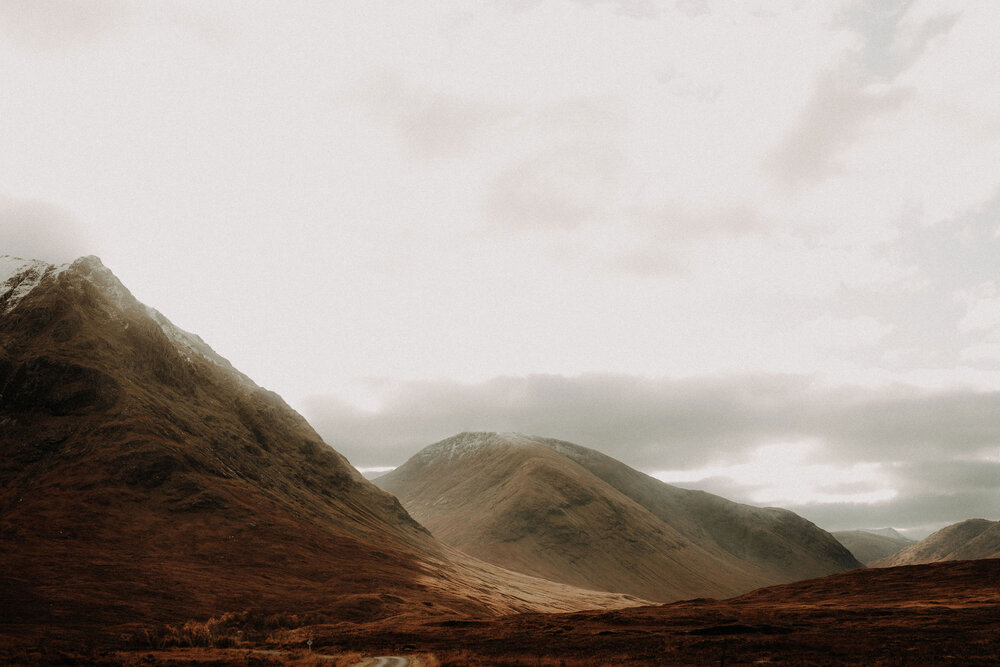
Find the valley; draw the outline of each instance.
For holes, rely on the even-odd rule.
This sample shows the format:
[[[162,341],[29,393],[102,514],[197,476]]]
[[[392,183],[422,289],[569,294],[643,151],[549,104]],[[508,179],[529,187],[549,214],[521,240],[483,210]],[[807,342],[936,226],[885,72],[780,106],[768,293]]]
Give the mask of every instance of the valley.
[[[595,450],[547,437],[469,431],[428,446],[390,474],[370,483],[278,395],[260,387],[206,344],[139,301],[95,256],[58,266],[4,256],[0,289],[0,660],[9,664],[357,664],[378,656],[410,656],[423,665],[567,665],[783,661],[884,664],[931,659],[985,665],[1000,651],[1000,565],[994,521],[964,521],[863,567],[859,558],[822,528],[785,509],[756,507],[663,483]]]

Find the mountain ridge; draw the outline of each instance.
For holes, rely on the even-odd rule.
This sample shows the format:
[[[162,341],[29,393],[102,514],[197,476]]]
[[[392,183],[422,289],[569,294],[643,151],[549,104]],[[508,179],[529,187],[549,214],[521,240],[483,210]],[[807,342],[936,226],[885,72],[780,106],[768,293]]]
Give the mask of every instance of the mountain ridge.
[[[256,385],[194,335],[181,331],[156,311],[141,304],[95,256],[61,266],[4,257],[0,285],[0,570],[11,574],[0,579],[0,629],[35,627],[112,627],[123,622],[182,621],[251,607],[269,613],[316,609],[360,617],[400,613],[414,605],[444,613],[505,613],[528,610],[563,610],[638,604],[639,600],[579,590],[510,573],[461,555],[438,542],[389,495],[368,482],[276,394]]]
[[[894,538],[882,533],[878,533],[866,530],[856,530],[852,531],[837,531],[830,533],[853,554],[858,560],[867,565],[877,560],[891,556],[909,545],[913,544],[913,541],[905,538]]]
[[[501,566],[579,586],[626,593],[660,601],[691,597],[716,597],[736,594],[763,585],[861,567],[851,554],[823,530],[786,510],[740,505],[707,493],[673,488],[598,452],[566,441],[516,434],[465,432],[425,447],[402,466],[374,480],[377,485],[396,494],[407,509],[443,542]]]
[[[872,567],[884,567],[922,564],[943,561],[1000,558],[1000,522],[979,518],[967,520],[946,526],[918,542],[905,547],[896,553],[870,563]]]

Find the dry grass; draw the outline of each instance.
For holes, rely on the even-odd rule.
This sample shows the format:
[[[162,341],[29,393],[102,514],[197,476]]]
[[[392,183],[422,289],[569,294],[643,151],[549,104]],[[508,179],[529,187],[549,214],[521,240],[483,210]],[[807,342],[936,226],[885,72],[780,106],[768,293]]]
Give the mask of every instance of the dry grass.
[[[144,628],[132,634],[129,644],[137,648],[162,649],[176,647],[230,648],[287,642],[292,636],[289,631],[300,627],[318,625],[329,621],[326,615],[315,613],[296,614],[284,612],[269,614],[254,609],[240,612],[231,612],[203,621],[190,620],[180,624],[167,624]]]

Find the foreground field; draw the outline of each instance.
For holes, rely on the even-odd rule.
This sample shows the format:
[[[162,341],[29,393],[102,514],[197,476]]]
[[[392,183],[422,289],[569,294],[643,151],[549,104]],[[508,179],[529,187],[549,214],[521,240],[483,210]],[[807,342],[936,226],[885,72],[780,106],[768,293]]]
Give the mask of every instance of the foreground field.
[[[420,657],[412,664],[473,665],[765,664],[858,665],[949,664],[976,665],[996,664],[1000,649],[1000,559],[863,570],[763,589],[729,600],[692,600],[666,605],[615,610],[553,614],[521,614],[490,618],[416,613],[359,623],[316,615],[257,618],[243,613],[207,622],[143,629],[119,627],[120,634],[106,633],[111,643],[74,651],[70,644],[57,641],[30,647],[9,645],[4,661],[24,664],[82,661],[98,664],[246,664],[355,665],[372,656],[398,655]],[[6,625],[7,640],[15,628]]]
[[[823,664],[996,664],[1000,653],[1000,560],[943,563],[879,570],[866,570],[763,589],[726,601],[696,600],[667,605],[605,612],[510,616],[491,621],[429,620],[403,628],[359,628],[353,634],[344,626],[310,628],[317,643],[372,652],[413,646],[435,654],[442,664],[501,665],[688,664],[758,664],[762,663]]]

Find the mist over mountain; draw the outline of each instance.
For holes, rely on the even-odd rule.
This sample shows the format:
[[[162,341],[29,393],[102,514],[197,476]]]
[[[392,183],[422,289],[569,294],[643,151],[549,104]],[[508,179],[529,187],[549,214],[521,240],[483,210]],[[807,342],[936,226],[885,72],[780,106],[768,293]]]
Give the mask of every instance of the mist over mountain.
[[[992,521],[984,519],[970,519],[943,528],[922,540],[888,556],[871,563],[872,567],[885,567],[917,564],[956,560],[971,560],[1000,558],[1000,521]]]
[[[138,301],[95,256],[60,266],[3,256],[0,260],[0,572],[0,627],[18,623],[15,634],[51,627],[114,627],[118,624],[203,618],[228,611],[255,609],[265,612],[318,609],[352,618],[377,617],[413,607],[444,612],[496,613],[523,610],[561,610],[636,603],[618,596],[590,593],[501,571],[441,545],[389,495],[364,479],[276,394],[256,385],[200,339]]]
[[[899,534],[889,528],[876,531],[863,530],[847,531],[835,531],[830,533],[861,562],[867,565],[877,560],[893,555],[914,542],[902,536],[896,537],[884,534],[888,532]]]
[[[511,569],[581,587],[620,592],[660,601],[702,596],[721,597],[747,591],[760,586],[845,571],[862,565],[828,533],[787,510],[741,505],[714,495],[669,486],[596,451],[567,442],[518,434],[464,433],[426,447],[399,468],[375,480],[375,484],[395,494],[412,515],[442,541],[479,558]]]
[[[903,535],[892,527],[884,527],[886,528],[870,529],[860,529],[863,532],[904,541],[911,542],[915,541]]]

